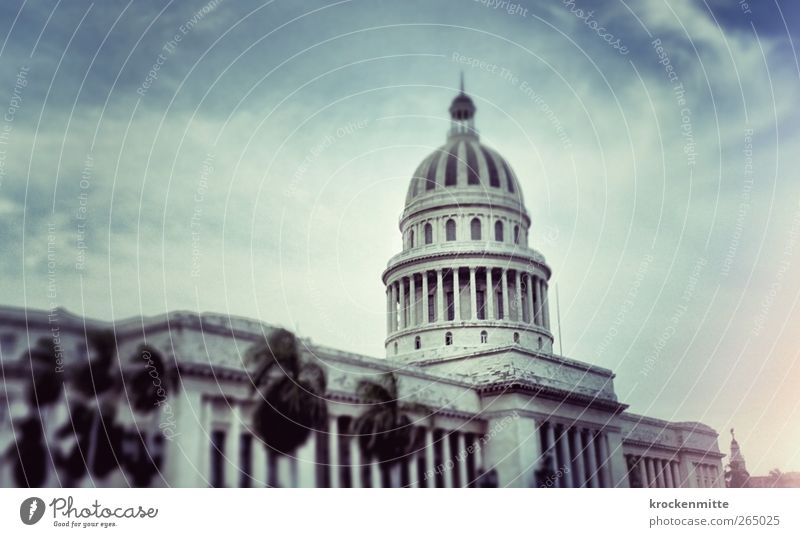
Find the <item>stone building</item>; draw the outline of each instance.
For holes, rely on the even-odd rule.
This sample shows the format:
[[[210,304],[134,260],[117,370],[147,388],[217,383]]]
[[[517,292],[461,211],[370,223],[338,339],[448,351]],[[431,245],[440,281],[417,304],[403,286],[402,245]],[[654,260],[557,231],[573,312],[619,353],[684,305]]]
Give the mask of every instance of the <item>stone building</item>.
[[[630,414],[615,393],[613,371],[554,353],[548,287],[551,270],[542,254],[528,246],[531,222],[516,175],[505,158],[481,143],[474,122],[476,106],[462,90],[449,107],[452,122],[446,143],[423,160],[413,174],[400,224],[404,249],[390,259],[382,278],[386,288],[386,358],[376,358],[335,350],[302,339],[304,356],[327,368],[329,423],[296,452],[271,464],[249,427],[253,403],[242,351],[275,328],[258,321],[224,315],[175,312],[159,316],[107,322],[81,318],[62,310],[40,311],[0,308],[0,355],[5,388],[0,394],[0,450],[13,450],[15,438],[12,422],[33,411],[23,402],[27,370],[23,352],[40,338],[57,338],[65,363],[84,361],[94,352],[86,344],[85,331],[114,327],[121,357],[130,356],[144,338],[177,365],[181,386],[167,405],[168,428],[144,424],[122,404],[119,418],[143,437],[160,462],[161,472],[153,486],[262,486],[269,483],[324,487],[377,487],[391,483],[375,462],[365,459],[350,428],[365,406],[356,393],[357,382],[383,372],[396,372],[400,399],[433,409],[432,414],[413,417],[426,442],[417,452],[400,463],[400,485],[415,487],[509,486],[514,487],[724,487],[717,432],[694,421],[677,423]],[[13,481],[10,457],[0,460],[0,483],[8,487]],[[126,485],[126,475],[118,472],[101,481],[83,480],[83,484]],[[65,404],[46,417],[50,422],[67,419]],[[48,484],[58,485],[56,471],[49,472]]]

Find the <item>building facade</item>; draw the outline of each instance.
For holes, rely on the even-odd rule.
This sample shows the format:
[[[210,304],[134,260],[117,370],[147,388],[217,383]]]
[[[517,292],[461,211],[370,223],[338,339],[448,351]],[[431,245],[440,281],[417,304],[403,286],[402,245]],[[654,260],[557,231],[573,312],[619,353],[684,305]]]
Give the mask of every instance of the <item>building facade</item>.
[[[724,482],[716,431],[699,423],[675,423],[631,414],[616,396],[612,371],[554,353],[548,292],[551,270],[541,253],[528,247],[531,220],[523,201],[521,186],[507,160],[481,143],[474,122],[476,106],[462,90],[450,105],[451,127],[445,144],[422,161],[412,176],[400,225],[404,249],[390,260],[382,276],[386,289],[386,359],[341,352],[302,339],[303,357],[326,368],[329,422],[296,452],[273,460],[255,438],[249,424],[254,405],[242,352],[275,328],[258,321],[224,315],[178,312],[111,323],[77,317],[63,310],[35,311],[8,308],[0,309],[0,358],[5,388],[0,394],[0,485],[14,485],[13,456],[18,437],[16,423],[37,409],[26,403],[27,350],[40,338],[56,343],[65,364],[91,359],[92,350],[86,343],[87,330],[114,329],[121,364],[144,341],[164,354],[179,372],[180,385],[154,418],[141,419],[123,399],[118,406],[119,421],[143,441],[160,466],[152,486],[445,487],[721,487]],[[398,463],[396,477],[363,455],[351,427],[366,405],[357,392],[358,382],[390,371],[398,377],[398,398],[433,411],[413,416],[413,425],[424,439],[419,449]],[[87,475],[79,484],[124,486],[131,482],[122,470],[96,480]],[[64,402],[49,410],[44,423],[68,423],[68,405]],[[62,483],[54,464],[48,466],[47,485]],[[47,431],[48,444],[58,451],[60,440]]]

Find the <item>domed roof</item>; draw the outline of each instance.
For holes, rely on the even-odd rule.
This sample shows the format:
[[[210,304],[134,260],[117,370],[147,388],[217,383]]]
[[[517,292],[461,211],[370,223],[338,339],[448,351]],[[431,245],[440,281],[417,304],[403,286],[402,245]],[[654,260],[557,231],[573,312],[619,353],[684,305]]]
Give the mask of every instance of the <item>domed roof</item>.
[[[495,151],[481,144],[474,123],[474,116],[477,109],[472,100],[464,91],[462,74],[460,93],[454,98],[449,109],[452,121],[447,143],[436,150],[423,160],[414,173],[407,194],[406,207],[417,201],[430,197],[436,197],[447,192],[440,189],[454,189],[453,194],[479,193],[483,197],[501,197],[524,210],[522,194],[518,181],[508,162]]]
[[[438,189],[455,188],[461,190],[467,188],[476,190],[487,194],[494,193],[513,196],[518,202],[522,204],[522,193],[517,179],[511,167],[506,160],[495,151],[481,144],[476,136],[464,135],[450,138],[447,143],[425,158],[415,171],[410,184],[406,200],[407,205],[426,194],[437,193]]]

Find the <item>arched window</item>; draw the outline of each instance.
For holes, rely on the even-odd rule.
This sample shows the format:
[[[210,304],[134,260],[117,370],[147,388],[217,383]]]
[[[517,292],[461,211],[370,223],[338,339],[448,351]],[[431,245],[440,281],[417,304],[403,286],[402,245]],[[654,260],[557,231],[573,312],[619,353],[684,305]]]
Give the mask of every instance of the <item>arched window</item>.
[[[519,244],[520,240],[520,231],[519,226],[515,226],[514,229],[514,242],[515,244]]]
[[[498,220],[497,220],[494,227],[495,239],[497,241],[501,242],[504,240],[503,225],[502,221]]]
[[[449,219],[446,223],[446,241],[456,241],[456,224],[453,219]]]
[[[432,226],[430,223],[426,223],[424,227],[424,240],[426,245],[431,244],[433,241],[432,230]]]
[[[415,236],[414,238],[414,232],[412,229],[409,234],[409,243],[411,248],[414,248],[415,244],[414,243]]]
[[[453,336],[451,332],[446,332],[445,337],[445,345],[447,345],[448,346],[453,344]]]
[[[414,343],[415,349],[419,350],[421,347],[421,340],[420,336],[416,336],[415,339]]]
[[[541,349],[543,345],[543,341],[542,337],[538,337],[538,349]]]
[[[520,339],[520,337],[518,332],[514,332],[513,337],[514,344],[515,343],[519,343]]]
[[[481,221],[477,218],[473,218],[470,225],[471,231],[471,240],[481,240]]]
[[[398,344],[396,341],[394,344],[394,354],[397,355],[398,353]]]
[[[487,331],[483,330],[485,331],[481,331],[480,336],[480,342],[484,344],[488,342],[488,335]]]

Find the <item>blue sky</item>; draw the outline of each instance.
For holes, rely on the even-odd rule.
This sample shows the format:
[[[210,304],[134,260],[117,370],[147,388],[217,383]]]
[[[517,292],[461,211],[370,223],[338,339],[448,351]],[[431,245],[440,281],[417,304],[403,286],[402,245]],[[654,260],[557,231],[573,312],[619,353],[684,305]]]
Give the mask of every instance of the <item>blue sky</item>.
[[[222,2],[2,2],[0,12],[0,104],[15,105],[0,154],[0,303],[47,309],[54,302],[76,312],[104,319],[182,309],[247,315],[292,328],[320,343],[381,357],[385,323],[381,270],[401,245],[397,225],[410,175],[420,160],[444,141],[448,109],[461,69],[479,110],[476,119],[483,141],[506,156],[520,178],[532,221],[531,244],[552,264],[560,298],[564,355],[615,369],[617,394],[635,411],[669,419],[705,421],[719,430],[724,451],[733,425],[753,470],[800,469],[796,387],[800,382],[800,364],[793,327],[798,326],[800,187],[797,174],[800,7],[792,2],[752,2],[749,13],[733,1],[559,2],[523,2],[514,15],[479,1]],[[48,235],[56,265],[57,296],[48,298]],[[671,82],[652,42],[659,39],[678,79]],[[686,156],[688,132],[697,157]],[[617,38],[627,53],[608,45]]]

